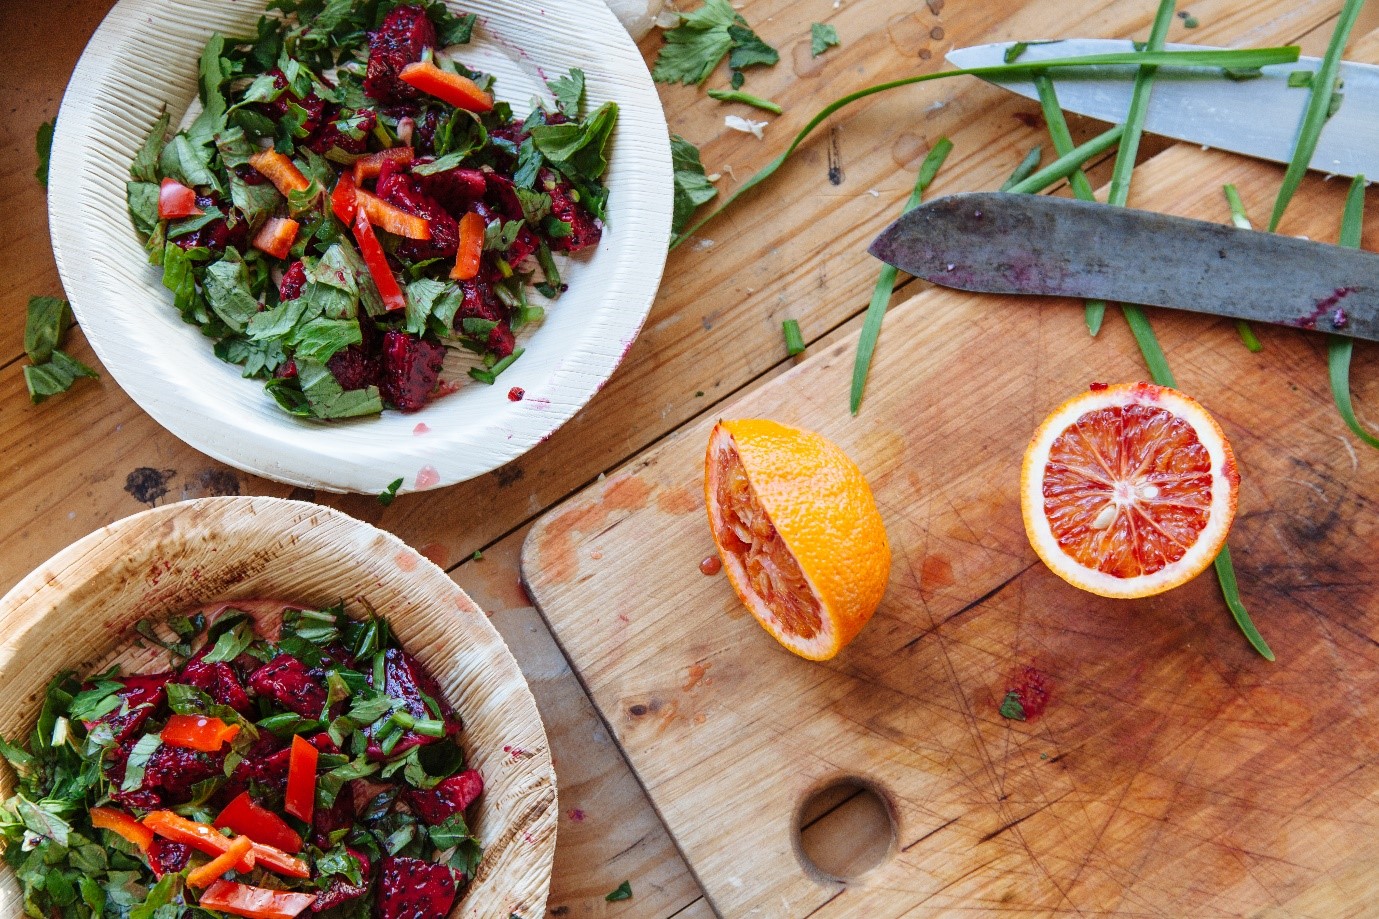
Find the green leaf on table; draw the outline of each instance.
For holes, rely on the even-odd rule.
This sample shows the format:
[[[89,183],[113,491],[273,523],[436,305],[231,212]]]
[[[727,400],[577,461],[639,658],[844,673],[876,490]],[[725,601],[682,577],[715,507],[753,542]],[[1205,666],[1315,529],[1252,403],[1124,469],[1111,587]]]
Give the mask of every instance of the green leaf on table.
[[[825,52],[828,48],[838,46],[840,42],[835,27],[830,24],[815,23],[811,23],[811,56],[816,57]]]
[[[741,88],[741,71],[748,66],[772,66],[779,62],[779,53],[771,46],[765,43],[739,15],[736,22],[728,27],[728,33],[733,43],[729,55],[729,64],[732,74],[733,88]]]
[[[680,26],[664,31],[665,44],[661,49],[653,68],[653,78],[658,82],[670,83],[701,84],[735,44],[727,29],[738,20],[738,15],[727,0],[706,0],[702,7],[684,15]]]
[[[24,349],[30,360],[36,364],[46,363],[61,340],[70,311],[68,302],[60,298],[45,296],[36,296],[29,299],[24,334]]]
[[[100,375],[93,369],[59,350],[53,350],[49,361],[41,364],[24,366],[23,373],[31,401],[36,404],[51,396],[67,391],[77,379],[83,377],[96,378]]]
[[[38,166],[35,172],[35,176],[39,183],[46,189],[48,185],[49,167],[55,122],[49,121],[41,124],[37,130],[35,144]]]
[[[625,880],[614,890],[605,896],[606,902],[616,902],[631,899],[633,895],[632,889],[629,881]]]
[[[673,200],[672,237],[678,236],[697,209],[717,195],[717,189],[708,179],[701,161],[699,149],[693,144],[678,134],[671,134],[671,145],[674,189]]]
[[[1012,720],[1026,721],[1026,714],[1018,692],[1012,690],[1007,693],[1000,705],[998,711],[1002,717]]]

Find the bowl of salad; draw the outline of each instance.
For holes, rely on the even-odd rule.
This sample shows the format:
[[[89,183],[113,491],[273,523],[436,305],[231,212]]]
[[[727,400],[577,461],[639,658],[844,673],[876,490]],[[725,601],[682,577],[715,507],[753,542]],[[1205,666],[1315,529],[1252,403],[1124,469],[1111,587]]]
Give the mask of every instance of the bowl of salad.
[[[200,919],[229,916],[415,919],[544,916],[559,812],[549,746],[533,699],[514,660],[483,612],[437,567],[390,535],[318,504],[239,496],[184,502],[141,513],[100,530],[64,550],[0,599],[0,622],[8,638],[0,652],[0,768],[0,909],[6,913],[89,919],[135,915]]]
[[[378,494],[400,477],[402,492],[452,484],[497,468],[548,437],[602,386],[640,331],[663,271],[673,205],[668,129],[640,52],[601,0],[580,0],[539,8],[498,0],[456,6],[436,0],[120,0],[87,46],[64,98],[54,139],[49,201],[55,255],[73,310],[105,367],[141,407],[186,443],[238,468],[294,485]]]

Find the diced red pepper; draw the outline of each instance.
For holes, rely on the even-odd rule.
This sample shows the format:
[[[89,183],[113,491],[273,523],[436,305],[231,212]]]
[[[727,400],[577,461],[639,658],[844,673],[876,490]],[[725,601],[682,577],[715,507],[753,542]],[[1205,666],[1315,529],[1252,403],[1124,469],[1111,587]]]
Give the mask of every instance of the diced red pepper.
[[[290,755],[288,779],[284,808],[287,813],[309,823],[313,820],[319,750],[302,736],[294,736]]]
[[[354,163],[353,176],[356,184],[362,184],[365,179],[379,177],[385,162],[391,162],[397,165],[406,165],[412,163],[415,158],[415,153],[413,148],[409,146],[398,146],[365,156]]]
[[[440,69],[433,62],[424,60],[408,64],[399,72],[399,79],[413,87],[461,109],[478,113],[488,112],[494,107],[493,97],[469,78]]]
[[[162,810],[149,813],[143,820],[144,826],[163,837],[183,844],[209,855],[218,856],[229,848],[232,841],[210,825],[189,820],[169,811]],[[274,847],[255,841],[252,850],[256,864],[283,875],[293,877],[310,877],[310,872],[306,863]],[[246,862],[242,861],[236,870],[250,870]]]
[[[252,852],[253,840],[245,836],[239,836],[232,840],[229,848],[223,853],[188,874],[186,880],[187,885],[194,888],[204,888],[238,866],[242,862],[253,866],[255,859]]]
[[[295,241],[300,225],[297,221],[288,218],[274,217],[267,221],[253,240],[253,245],[262,251],[279,259],[287,258]]]
[[[93,827],[100,829],[105,829],[113,832],[137,846],[141,852],[147,852],[154,837],[153,832],[127,813],[111,808],[92,807],[89,811]]]
[[[450,275],[451,279],[468,281],[474,279],[478,274],[480,266],[486,227],[484,219],[478,214],[471,211],[464,214],[459,221],[459,240],[456,261]]]
[[[240,726],[236,724],[228,724],[219,718],[194,715],[175,715],[170,717],[160,736],[164,743],[173,746],[211,753],[219,751],[225,743],[233,740],[240,733]]]
[[[227,828],[237,834],[247,836],[257,841],[293,854],[300,853],[303,843],[301,836],[284,820],[273,812],[254,803],[247,790],[234,798],[216,818],[213,825],[217,828]]]
[[[161,181],[158,203],[158,215],[160,219],[175,219],[200,215],[205,212],[196,204],[196,194],[195,190],[178,182],[171,178],[165,178]]]
[[[356,190],[357,186],[352,174],[349,170],[342,172],[331,197],[331,203],[333,212],[340,221],[348,226],[353,224],[358,208]]]
[[[255,154],[249,160],[250,165],[263,175],[285,196],[294,191],[302,191],[309,187],[310,183],[293,162],[286,156],[269,147]]]
[[[355,238],[370,274],[381,295],[386,311],[390,312],[406,308],[406,299],[387,261],[386,255],[370,224],[365,211],[361,208],[356,215],[354,223]]]
[[[432,234],[429,224],[423,217],[407,212],[369,192],[356,188],[356,200],[360,211],[366,214],[370,223],[396,235],[419,240],[429,240]]]
[[[316,901],[317,895],[260,888],[221,879],[216,881],[199,899],[199,906],[204,909],[215,910],[252,919],[293,919],[309,909]]]

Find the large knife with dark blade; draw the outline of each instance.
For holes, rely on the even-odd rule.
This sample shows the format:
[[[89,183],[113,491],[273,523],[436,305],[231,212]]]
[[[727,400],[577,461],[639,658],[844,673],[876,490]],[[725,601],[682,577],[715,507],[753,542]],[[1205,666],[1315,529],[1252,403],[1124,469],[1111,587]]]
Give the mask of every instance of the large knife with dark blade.
[[[907,272],[946,287],[990,293],[1048,295],[1153,305],[1379,340],[1379,254],[1173,216],[1058,197],[971,192],[940,198],[911,210],[885,230],[870,246],[871,254]]]

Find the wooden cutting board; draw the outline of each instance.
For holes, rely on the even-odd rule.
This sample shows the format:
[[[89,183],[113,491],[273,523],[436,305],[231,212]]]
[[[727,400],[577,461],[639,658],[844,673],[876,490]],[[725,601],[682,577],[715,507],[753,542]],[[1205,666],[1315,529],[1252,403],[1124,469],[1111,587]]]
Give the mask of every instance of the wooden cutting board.
[[[1080,303],[980,296],[927,287],[890,311],[860,418],[846,412],[855,337],[838,342],[723,411],[725,417],[763,416],[822,431],[856,459],[873,485],[894,549],[888,594],[868,629],[832,663],[811,664],[783,652],[744,611],[723,575],[704,576],[698,563],[713,552],[702,503],[702,462],[711,416],[556,509],[534,527],[523,552],[526,583],[717,910],[725,917],[909,917],[998,913],[1022,916],[1104,913],[1150,917],[1379,915],[1379,597],[1379,454],[1349,435],[1330,402],[1323,335],[1261,327],[1262,353],[1247,352],[1230,323],[1166,311],[1151,312],[1180,385],[1219,419],[1237,452],[1243,479],[1232,544],[1244,596],[1279,659],[1268,664],[1240,638],[1210,574],[1157,599],[1109,602],[1067,586],[1038,563],[1023,534],[1017,488],[1020,457],[1039,420],[1090,382],[1143,379],[1142,359],[1114,311],[1098,339],[1087,337]],[[796,844],[801,803],[814,791],[848,777],[876,787],[891,809],[896,841],[879,868],[845,883],[807,867]],[[1174,147],[1136,172],[1136,203],[1165,212],[1225,221],[1221,183],[1236,182],[1253,214],[1266,214],[1282,170],[1228,155]],[[1285,231],[1334,241],[1346,185],[1309,177],[1290,210]],[[1047,710],[1024,723],[999,716],[1003,696],[1034,678],[1048,686]],[[1358,405],[1379,405],[1379,348],[1360,343],[1355,364]]]

